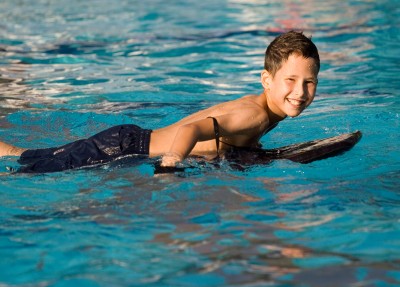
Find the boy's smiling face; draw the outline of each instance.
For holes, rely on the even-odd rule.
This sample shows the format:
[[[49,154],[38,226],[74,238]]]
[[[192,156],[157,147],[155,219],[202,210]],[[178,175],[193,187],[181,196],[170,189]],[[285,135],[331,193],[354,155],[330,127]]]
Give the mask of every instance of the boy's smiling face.
[[[296,54],[291,54],[274,76],[265,70],[262,73],[262,82],[267,100],[269,110],[276,116],[283,118],[287,116],[294,117],[300,115],[303,110],[311,104],[315,96],[318,80],[318,69],[315,60],[312,58],[304,58],[303,56]]]

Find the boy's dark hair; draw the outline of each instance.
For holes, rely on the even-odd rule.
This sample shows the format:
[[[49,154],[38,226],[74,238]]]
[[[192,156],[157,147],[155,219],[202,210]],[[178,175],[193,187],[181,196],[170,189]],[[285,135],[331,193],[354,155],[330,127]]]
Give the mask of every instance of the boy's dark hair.
[[[320,61],[317,47],[315,45],[311,40],[311,38],[306,37],[302,32],[290,31],[277,37],[271,42],[266,51],[265,54],[264,68],[273,76],[275,76],[276,72],[280,69],[284,61],[288,59],[291,54],[297,54],[302,56],[305,58],[313,58],[317,64],[318,72],[320,68]]]

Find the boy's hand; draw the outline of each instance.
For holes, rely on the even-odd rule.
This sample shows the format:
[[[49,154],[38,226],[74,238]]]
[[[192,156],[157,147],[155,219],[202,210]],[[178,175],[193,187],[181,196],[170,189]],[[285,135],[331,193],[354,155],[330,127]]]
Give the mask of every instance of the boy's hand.
[[[180,154],[171,152],[164,154],[162,157],[161,163],[155,165],[155,172],[154,170],[155,175],[160,174],[165,174],[179,172],[185,171],[183,167],[176,167],[177,164],[183,160],[183,158]]]
[[[164,154],[160,165],[162,167],[175,167],[177,163],[181,162],[183,159],[183,158],[180,154],[172,152],[167,152],[169,153]]]

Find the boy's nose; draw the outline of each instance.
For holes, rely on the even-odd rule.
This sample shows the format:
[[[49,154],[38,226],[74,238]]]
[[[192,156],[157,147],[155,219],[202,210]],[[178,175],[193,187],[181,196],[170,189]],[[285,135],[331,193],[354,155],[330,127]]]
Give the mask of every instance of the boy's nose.
[[[295,89],[295,95],[301,97],[304,95],[305,91],[305,86],[302,84],[298,84]]]

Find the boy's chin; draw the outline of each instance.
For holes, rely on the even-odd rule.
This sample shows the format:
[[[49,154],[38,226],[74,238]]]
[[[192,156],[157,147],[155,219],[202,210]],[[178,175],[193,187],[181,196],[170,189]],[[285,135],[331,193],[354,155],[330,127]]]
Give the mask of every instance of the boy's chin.
[[[296,111],[298,112],[293,112],[287,113],[287,116],[291,118],[294,118],[299,116],[303,111]]]
[[[289,117],[294,118],[298,116],[305,110],[306,106],[296,107],[291,106],[289,105],[290,106],[285,106],[283,110],[282,111]]]

